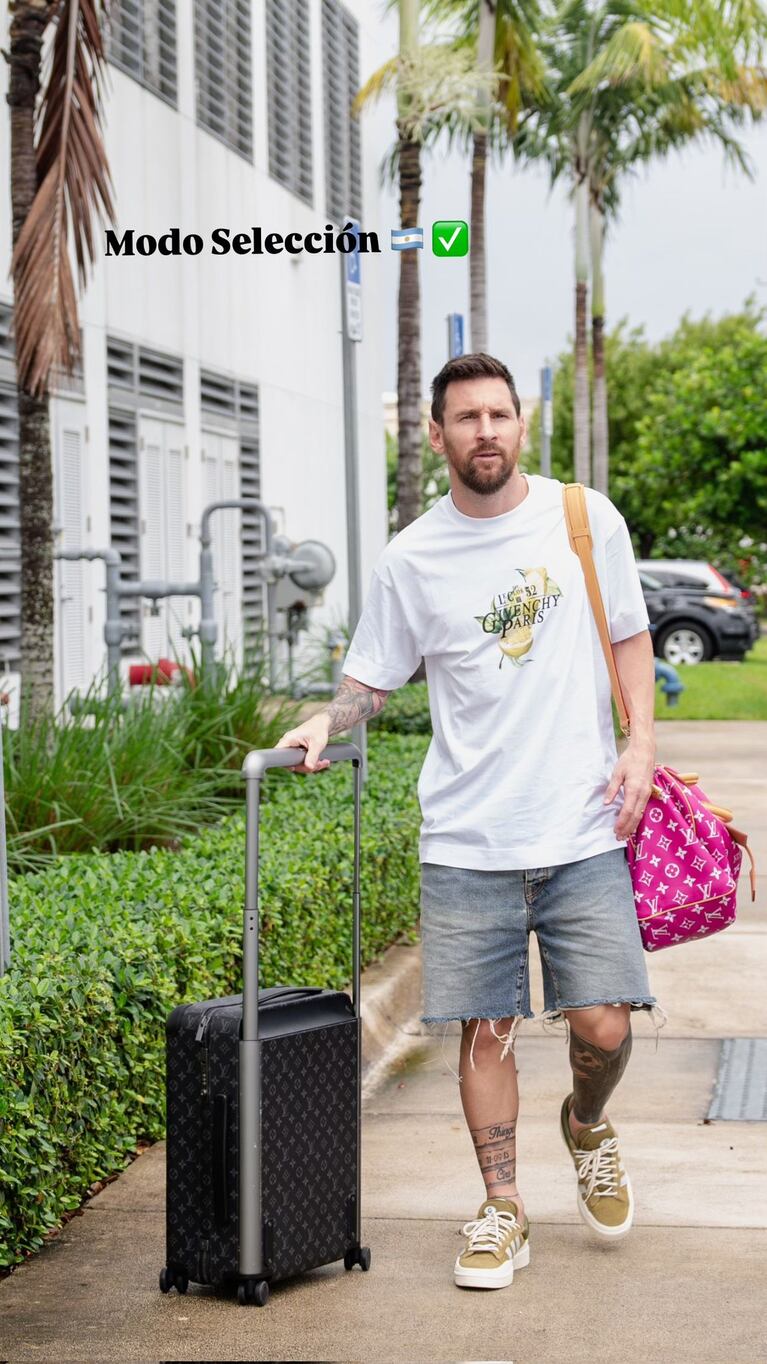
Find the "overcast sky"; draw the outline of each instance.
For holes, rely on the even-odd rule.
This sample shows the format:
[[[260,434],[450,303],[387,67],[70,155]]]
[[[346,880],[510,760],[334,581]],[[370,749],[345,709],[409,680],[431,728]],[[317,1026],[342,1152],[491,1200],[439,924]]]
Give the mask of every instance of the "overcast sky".
[[[670,333],[686,310],[697,317],[709,310],[716,315],[739,308],[750,291],[767,304],[767,127],[745,133],[742,138],[756,167],[755,181],[724,167],[721,152],[711,147],[689,150],[627,182],[619,221],[614,225],[606,250],[607,327],[625,315],[632,324],[644,324],[650,340]],[[562,349],[572,331],[573,293],[573,212],[563,190],[550,194],[544,173],[505,166],[488,175],[489,348],[510,366],[522,396],[537,394],[539,365]],[[468,315],[468,274],[466,261],[433,258],[430,249],[430,225],[436,218],[469,218],[469,162],[453,154],[424,157],[424,190],[421,214],[425,243],[421,256],[423,303],[423,390],[426,397],[431,379],[447,358],[445,316],[455,310]],[[397,253],[389,253],[392,287],[386,342],[390,363],[389,387],[396,389],[396,303]],[[386,195],[391,226],[397,223],[397,197]]]

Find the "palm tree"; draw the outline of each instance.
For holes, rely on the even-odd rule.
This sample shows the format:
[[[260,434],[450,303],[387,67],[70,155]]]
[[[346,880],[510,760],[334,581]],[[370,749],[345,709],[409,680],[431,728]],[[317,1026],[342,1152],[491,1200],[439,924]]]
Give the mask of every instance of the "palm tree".
[[[607,407],[603,342],[604,314],[603,245],[606,218],[618,210],[620,179],[638,164],[701,135],[715,135],[737,159],[740,154],[727,128],[727,119],[740,122],[748,109],[755,118],[764,102],[765,78],[758,60],[745,67],[732,55],[741,47],[759,42],[759,22],[750,20],[741,6],[737,19],[726,26],[719,7],[700,0],[693,6],[680,7],[672,0],[648,10],[635,0],[607,0],[593,8],[589,0],[566,0],[542,40],[552,98],[523,117],[515,146],[524,159],[547,161],[552,183],[565,177],[575,201],[576,234],[574,436],[575,478],[590,483],[587,320],[589,256],[592,276],[592,337],[595,384],[593,417],[595,444],[594,485],[606,493],[608,480]]]
[[[56,366],[71,373],[80,351],[77,304],[68,251],[70,225],[81,286],[86,281],[87,261],[94,261],[93,212],[113,218],[108,169],[101,133],[102,83],[104,64],[99,0],[13,0],[8,60],[11,139],[12,264],[19,429],[19,480],[21,591],[21,667],[23,694],[30,718],[53,707],[53,604],[52,463],[47,394],[51,375]],[[50,64],[38,111],[36,107],[41,80],[41,50],[52,24]]]
[[[421,515],[421,305],[418,249],[400,251],[400,275],[398,297],[398,443],[397,490],[398,528],[401,529]],[[399,0],[400,30],[397,110],[400,222],[401,228],[414,228],[418,225],[421,185],[420,148],[412,121],[414,97],[408,86],[408,78],[416,63],[418,47],[418,0]]]
[[[609,486],[609,451],[607,394],[604,355],[604,315],[605,311],[603,257],[607,221],[617,218],[622,180],[650,161],[704,139],[713,141],[721,147],[729,163],[750,176],[754,173],[742,147],[732,132],[749,117],[754,120],[761,118],[767,105],[767,74],[758,63],[736,63],[734,69],[727,70],[727,55],[712,53],[714,63],[675,73],[669,60],[670,75],[649,89],[643,84],[637,87],[625,70],[613,73],[613,85],[605,94],[595,127],[589,177],[592,284],[593,436],[593,486],[607,495]],[[595,89],[594,74],[586,71],[578,82]],[[731,54],[739,39],[731,30],[725,51]],[[679,47],[688,46],[688,35],[684,35]]]
[[[491,88],[493,78],[476,70],[473,53],[465,43],[448,42],[424,45],[418,42],[418,0],[399,0],[400,30],[399,54],[376,71],[357,94],[352,108],[355,113],[392,86],[397,90],[397,139],[382,168],[382,179],[392,181],[398,175],[401,228],[412,228],[418,224],[421,182],[421,149],[446,129],[453,131],[474,121],[478,88]],[[422,479],[420,278],[417,249],[400,252],[400,280],[398,300],[398,420],[397,525],[400,530],[421,514]]]
[[[532,106],[545,90],[544,66],[535,41],[542,17],[539,0],[427,0],[426,11],[438,23],[452,19],[455,24],[454,49],[476,52],[476,103],[470,119],[447,117],[442,127],[434,123],[430,133],[433,139],[446,130],[451,143],[456,139],[463,150],[471,146],[470,241],[469,267],[471,344],[475,352],[487,350],[486,175],[488,153],[491,149],[502,155],[510,149],[522,109]]]

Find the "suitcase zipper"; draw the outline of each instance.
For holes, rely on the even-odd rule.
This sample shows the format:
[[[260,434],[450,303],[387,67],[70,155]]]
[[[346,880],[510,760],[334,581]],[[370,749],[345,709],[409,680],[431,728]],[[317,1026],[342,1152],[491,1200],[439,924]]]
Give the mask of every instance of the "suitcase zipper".
[[[195,1043],[199,1044],[201,1048],[200,1056],[201,1084],[200,1095],[201,1099],[207,1098],[209,1091],[209,1050],[207,1033],[211,1014],[227,1005],[216,1005],[207,1010],[201,1017],[195,1035]]]

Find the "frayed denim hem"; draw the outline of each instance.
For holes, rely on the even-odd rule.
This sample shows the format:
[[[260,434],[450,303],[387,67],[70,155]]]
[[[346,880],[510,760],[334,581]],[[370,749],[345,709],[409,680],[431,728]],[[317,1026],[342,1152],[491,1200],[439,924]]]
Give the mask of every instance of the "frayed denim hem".
[[[557,1008],[545,1010],[535,1017],[543,1022],[545,1032],[547,1024],[563,1023],[565,1042],[569,1040],[570,1032],[569,1021],[564,1014],[564,1010],[595,1007],[602,1005],[612,1005],[619,1008],[621,1004],[629,1003],[631,1011],[645,1010],[649,1011],[652,1025],[655,1031],[655,1049],[657,1053],[660,1031],[668,1021],[668,1016],[664,1008],[657,1003],[654,997],[645,997],[638,999],[621,1000],[597,999],[585,1002],[560,1004]]]
[[[469,1058],[471,1068],[476,1069],[474,1058],[474,1048],[481,1022],[485,1020],[489,1022],[491,1032],[502,1045],[500,1060],[502,1063],[510,1051],[514,1054],[516,1038],[523,1018],[531,1018],[535,1016],[530,1012],[523,1015],[513,1010],[507,1010],[494,1015],[484,1015],[472,1014],[465,1016],[456,1015],[446,1016],[422,1016],[421,1021],[427,1028],[436,1024],[444,1024],[441,1047],[442,1058],[451,1074],[461,1083],[463,1078],[452,1069],[444,1054],[444,1042],[449,1022],[470,1022],[476,1019],[477,1023],[471,1045]],[[513,1017],[512,1026],[506,1034],[496,1033],[495,1025],[501,1018]]]

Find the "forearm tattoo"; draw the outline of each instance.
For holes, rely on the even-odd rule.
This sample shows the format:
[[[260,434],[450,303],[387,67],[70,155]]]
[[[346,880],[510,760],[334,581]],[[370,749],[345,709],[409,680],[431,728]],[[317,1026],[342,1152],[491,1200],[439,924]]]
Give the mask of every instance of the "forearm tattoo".
[[[619,1046],[611,1051],[604,1050],[592,1042],[578,1036],[571,1025],[569,1054],[573,1077],[573,1095],[572,1108],[576,1121],[583,1123],[595,1123],[599,1121],[607,1101],[619,1082],[628,1062],[632,1047],[632,1033],[630,1022],[628,1032]]]
[[[489,1125],[478,1129],[470,1129],[480,1167],[485,1183],[488,1196],[501,1195],[503,1191],[515,1187],[516,1175],[516,1121],[508,1121]]]
[[[390,693],[384,689],[371,688],[353,678],[344,676],[333,699],[326,709],[329,725],[329,735],[333,735],[353,728],[357,724],[365,722],[382,709]]]

